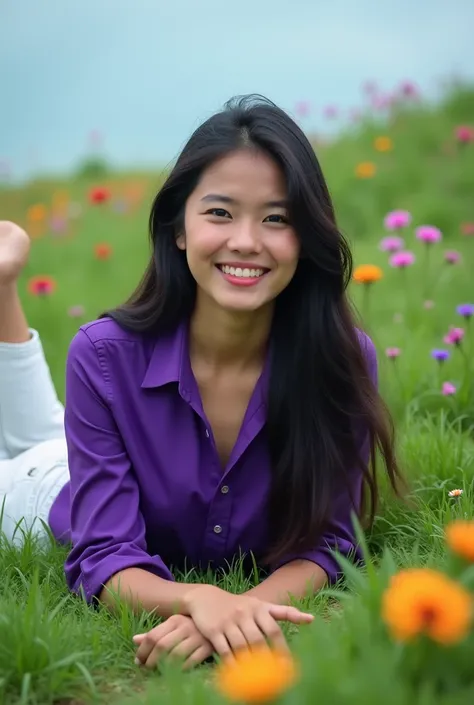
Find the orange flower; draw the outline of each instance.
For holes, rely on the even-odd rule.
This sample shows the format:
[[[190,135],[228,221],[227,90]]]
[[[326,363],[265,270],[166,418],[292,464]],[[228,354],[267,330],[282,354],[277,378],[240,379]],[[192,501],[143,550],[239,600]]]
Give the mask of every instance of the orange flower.
[[[56,284],[55,280],[51,277],[46,275],[38,275],[31,278],[28,283],[28,290],[32,295],[37,296],[47,296],[53,293],[56,289]]]
[[[353,278],[357,283],[370,284],[380,280],[383,276],[383,272],[381,268],[375,265],[368,264],[358,266],[354,271]]]
[[[265,647],[257,647],[251,650],[243,650],[236,655],[235,660],[227,660],[222,662],[216,672],[216,684],[219,691],[229,700],[250,703],[262,703],[273,702],[275,698],[287,690],[297,680],[298,670],[294,661],[288,654]]]
[[[387,152],[393,150],[393,142],[391,138],[387,136],[378,136],[374,141],[374,146],[377,151],[382,152]]]
[[[47,211],[46,207],[42,204],[36,204],[29,207],[27,213],[27,219],[31,222],[36,223],[45,220],[47,215]]]
[[[371,178],[375,175],[376,171],[376,165],[372,162],[362,162],[357,165],[355,172],[358,178]]]
[[[99,243],[94,246],[94,254],[97,260],[109,260],[112,255],[113,250],[111,246],[107,243]]]
[[[472,599],[470,593],[459,584],[440,572],[426,568],[416,569],[404,569],[394,576],[383,596],[382,609],[382,616],[394,638],[401,641],[410,641],[422,633],[442,645],[454,644],[464,639],[470,631],[472,612]]]
[[[455,520],[446,526],[445,534],[447,544],[452,552],[471,562],[474,562],[474,521],[464,520]]]

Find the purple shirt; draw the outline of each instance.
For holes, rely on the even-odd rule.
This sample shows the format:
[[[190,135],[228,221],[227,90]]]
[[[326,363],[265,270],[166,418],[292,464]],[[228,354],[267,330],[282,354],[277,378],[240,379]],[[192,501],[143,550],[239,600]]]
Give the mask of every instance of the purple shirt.
[[[180,325],[174,333],[153,340],[124,330],[109,318],[83,325],[71,343],[66,368],[66,401],[65,424],[71,478],[57,498],[48,518],[56,539],[74,544],[65,564],[67,583],[72,591],[84,591],[87,601],[100,594],[103,585],[117,572],[130,567],[139,567],[171,581],[170,565],[179,568],[226,566],[238,554],[252,552],[260,562],[269,545],[266,511],[271,476],[268,446],[262,432],[266,419],[265,402],[269,371],[268,359],[251,398],[232,455],[223,471],[190,362],[187,324]],[[295,558],[305,558],[323,567],[332,583],[341,572],[331,549],[336,548],[346,556],[354,547],[349,488],[343,487],[334,498],[332,518],[323,537],[309,551],[287,556],[272,570]],[[377,368],[374,346],[365,335],[361,335],[372,379],[376,382]],[[353,496],[359,498],[362,480],[360,469],[351,473]],[[366,442],[362,454],[367,457]]]

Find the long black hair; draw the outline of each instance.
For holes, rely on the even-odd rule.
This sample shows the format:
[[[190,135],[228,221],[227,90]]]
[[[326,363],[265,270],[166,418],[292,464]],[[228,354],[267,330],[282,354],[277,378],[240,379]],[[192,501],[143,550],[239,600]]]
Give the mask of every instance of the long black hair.
[[[176,245],[177,235],[183,231],[185,204],[202,174],[215,160],[239,149],[248,148],[260,150],[273,159],[285,176],[289,202],[289,218],[301,243],[301,256],[293,279],[276,300],[271,332],[271,368],[266,429],[272,465],[272,483],[268,507],[271,536],[275,538],[267,557],[269,564],[290,552],[312,547],[325,528],[335,494],[348,479],[348,469],[358,464],[364,476],[364,502],[354,497],[355,508],[373,520],[378,492],[375,462],[377,451],[381,454],[392,486],[397,492],[400,475],[394,451],[392,422],[370,376],[366,358],[346,292],[352,273],[352,258],[348,244],[338,229],[330,196],[318,160],[310,143],[300,128],[283,110],[260,96],[245,96],[230,100],[222,111],[209,118],[191,136],[154,201],[149,224],[153,254],[140,284],[127,302],[106,314],[126,329],[154,335],[173,327],[192,314],[196,296],[196,283],[189,270],[185,254]],[[370,448],[370,463],[364,462],[359,448],[364,437]]]

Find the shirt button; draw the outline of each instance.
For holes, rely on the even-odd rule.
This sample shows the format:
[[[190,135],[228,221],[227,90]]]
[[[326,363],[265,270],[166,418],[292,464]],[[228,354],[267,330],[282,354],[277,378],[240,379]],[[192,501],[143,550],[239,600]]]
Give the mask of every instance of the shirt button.
[[[222,531],[222,527],[219,525],[215,525],[213,531],[215,532],[213,533],[220,534]]]
[[[220,490],[222,494],[227,494],[229,491],[229,487],[227,485],[223,485]]]
[[[209,430],[206,427],[205,434],[208,439],[210,436]]]

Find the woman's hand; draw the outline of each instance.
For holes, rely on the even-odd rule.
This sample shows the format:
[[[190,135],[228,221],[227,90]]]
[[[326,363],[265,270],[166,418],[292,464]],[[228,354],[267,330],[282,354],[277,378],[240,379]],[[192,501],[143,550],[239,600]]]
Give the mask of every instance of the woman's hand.
[[[216,587],[208,585],[201,585],[191,590],[185,597],[186,609],[200,633],[211,643],[217,653],[223,658],[228,657],[240,649],[269,642],[274,648],[288,649],[286,641],[277,621],[287,621],[296,624],[310,623],[313,619],[312,615],[302,612],[294,607],[265,602],[246,594],[234,595]]]
[[[135,635],[132,639],[138,647],[136,654],[136,663],[151,669],[156,667],[160,661],[166,658],[178,658],[183,661],[183,669],[187,670],[196,666],[213,654],[214,650],[211,643],[200,633],[191,617],[179,614],[171,616],[162,623],[147,633]]]

